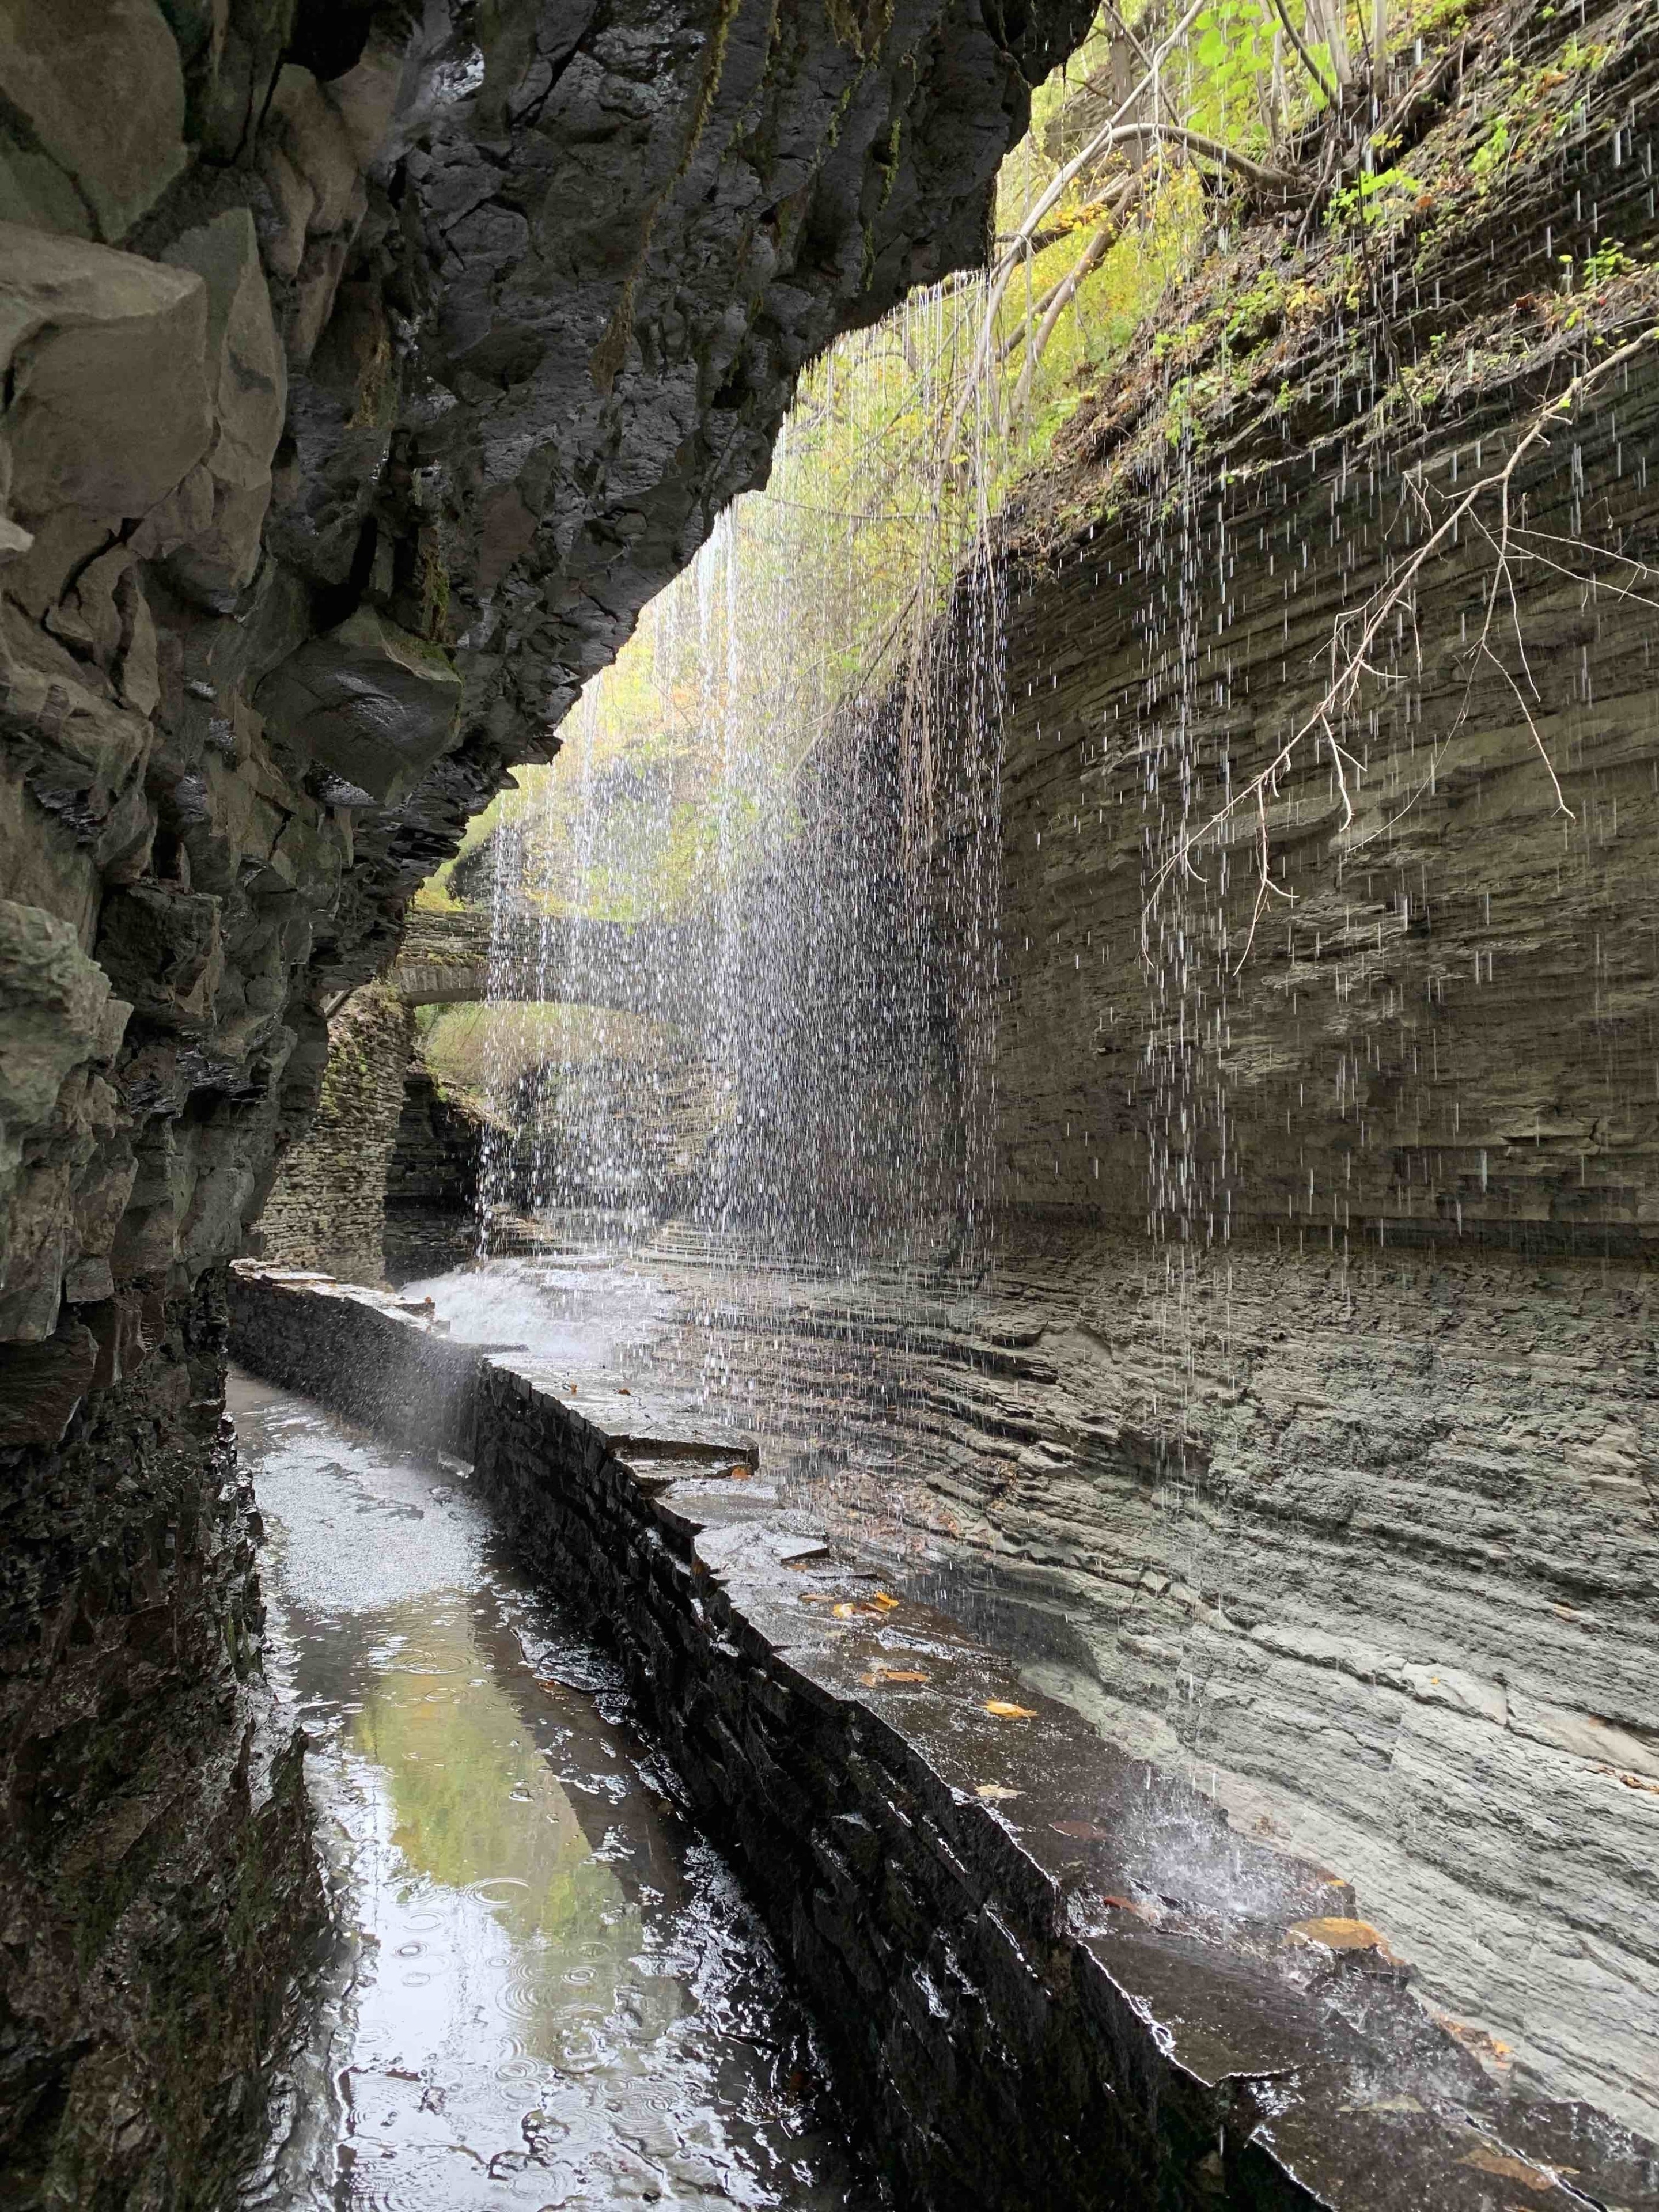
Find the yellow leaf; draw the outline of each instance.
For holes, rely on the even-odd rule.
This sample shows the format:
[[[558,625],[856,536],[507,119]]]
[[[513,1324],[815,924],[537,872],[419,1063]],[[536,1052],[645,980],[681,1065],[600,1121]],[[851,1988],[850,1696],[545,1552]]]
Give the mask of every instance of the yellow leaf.
[[[984,1710],[994,1717],[1010,1718],[1025,1719],[1037,1717],[1036,1711],[1004,1699],[991,1699],[985,1704]]]
[[[835,1604],[831,1609],[836,1618],[850,1619],[855,1616],[859,1609],[853,1602],[842,1601]]]
[[[884,1610],[896,1609],[900,1605],[900,1601],[884,1591],[878,1590],[872,1593],[872,1599],[875,1605]]]
[[[1372,1952],[1389,1964],[1401,1964],[1378,1930],[1364,1921],[1343,1917],[1318,1917],[1294,1923],[1288,1932],[1294,1940],[1319,1946],[1332,1951],[1354,1953]]]
[[[922,1670],[877,1667],[860,1678],[865,1686],[875,1686],[884,1683],[923,1684],[929,1679]]]
[[[1478,2171],[1542,2192],[1554,2190],[1556,2180],[1555,2174],[1492,2148],[1482,2146],[1469,2153],[1459,2162]]]

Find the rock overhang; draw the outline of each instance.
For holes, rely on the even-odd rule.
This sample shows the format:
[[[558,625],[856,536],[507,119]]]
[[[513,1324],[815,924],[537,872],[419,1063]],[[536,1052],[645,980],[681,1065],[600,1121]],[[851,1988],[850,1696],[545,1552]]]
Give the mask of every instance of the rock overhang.
[[[337,39],[287,5],[239,0],[213,28],[127,0],[93,33],[81,10],[23,9],[6,55],[8,197],[0,199],[1,331],[9,349],[1,585],[11,896],[66,921],[136,1007],[118,1084],[139,1148],[168,1154],[173,1235],[155,1217],[125,1257],[65,1243],[64,1270],[109,1262],[124,1297],[135,1253],[187,1279],[238,1249],[283,1143],[303,1123],[319,1072],[322,1006],[385,961],[410,896],[520,759],[548,757],[558,717],[734,495],[762,477],[799,368],[837,332],[982,250],[988,191],[1034,82],[1087,27],[1084,0],[1052,0],[1006,19],[970,0],[906,0],[876,16],[812,6],[515,6],[482,23],[458,7],[368,9]],[[155,95],[113,130],[71,130],[81,49],[88,96],[110,69]],[[246,1160],[236,1205],[192,1206],[228,1152]]]

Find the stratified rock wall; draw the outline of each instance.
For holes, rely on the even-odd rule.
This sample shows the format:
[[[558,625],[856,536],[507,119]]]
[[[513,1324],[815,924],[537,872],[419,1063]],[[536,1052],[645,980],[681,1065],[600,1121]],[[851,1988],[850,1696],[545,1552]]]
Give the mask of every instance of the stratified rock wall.
[[[178,1354],[210,1274],[236,1252],[316,1094],[327,1048],[324,1010],[391,955],[405,901],[518,760],[546,756],[557,717],[735,492],[759,480],[798,369],[836,331],[981,252],[990,179],[1038,76],[1084,27],[1083,0],[995,10],[975,0],[902,0],[878,10],[809,0],[566,0],[329,5],[323,0],[22,0],[0,44],[0,1363],[4,1474],[7,2006],[0,2104],[11,2165],[50,2203],[214,2201],[258,2098],[214,2086],[262,2065],[269,2035],[223,2029],[215,2006],[244,2000],[261,2019],[303,1921],[304,1841],[290,1821],[263,1895],[229,1872],[255,1847],[264,1769],[240,1759],[249,1636],[236,1589],[192,1565],[219,1509],[217,1350]],[[173,1922],[155,1899],[190,1894],[198,1940],[186,1985]],[[148,1919],[94,1907],[92,1868],[112,1897],[145,1894]]]
[[[1108,1729],[1205,1778],[1249,1832],[1275,1835],[1347,1875],[1443,2006],[1486,2024],[1537,2076],[1659,2124],[1659,1513],[1651,1264],[1659,1212],[1659,714],[1653,684],[1659,410],[1651,179],[1643,159],[1658,70],[1646,10],[1592,10],[1583,50],[1540,11],[1407,155],[1419,201],[1361,258],[1339,229],[1301,255],[1262,224],[1194,279],[1158,342],[1069,434],[1066,463],[1023,517],[1010,617],[998,1071],[1005,1286],[1026,1310],[1030,1371],[1012,1382],[940,1373],[927,1394],[944,1445],[934,1482],[963,1541],[1049,1610],[1055,1674]],[[1369,604],[1470,488],[1542,427],[1510,480],[1510,542],[1496,489],[1470,510],[1373,640],[1351,713],[1315,714]],[[1520,82],[1571,89],[1497,190],[1472,158]],[[1624,345],[1632,350],[1571,409],[1551,404]],[[1180,856],[1277,759],[1262,793]]]

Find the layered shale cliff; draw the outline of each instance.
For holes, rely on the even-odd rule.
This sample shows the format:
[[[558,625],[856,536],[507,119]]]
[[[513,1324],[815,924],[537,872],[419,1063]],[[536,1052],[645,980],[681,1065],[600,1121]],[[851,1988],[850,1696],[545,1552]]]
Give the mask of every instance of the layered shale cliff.
[[[998,1082],[1004,1291],[1022,1310],[1024,1374],[935,1377],[941,1509],[968,1549],[1038,1601],[1048,1668],[1110,1732],[1200,1777],[1244,1826],[1334,1866],[1447,2010],[1486,2026],[1532,2075],[1659,2127],[1659,1523],[1653,1242],[1659,1218],[1658,712],[1654,687],[1659,420],[1652,10],[1618,8],[1499,14],[1422,107],[1390,182],[1298,244],[1291,225],[1258,218],[1193,275],[1164,327],[1074,421],[1015,528],[1010,609]]]
[[[516,761],[545,756],[558,715],[734,493],[758,480],[799,368],[833,332],[981,253],[990,179],[1039,76],[1084,27],[1077,0],[1000,10],[966,0],[763,6],[758,1],[325,6],[318,0],[25,0],[0,43],[0,995],[5,1743],[0,2154],[21,2202],[216,2203],[252,2128],[317,1899],[292,1759],[268,1738],[248,1508],[221,1435],[220,1267],[236,1252],[318,1091],[330,1007],[391,954],[404,902]]]

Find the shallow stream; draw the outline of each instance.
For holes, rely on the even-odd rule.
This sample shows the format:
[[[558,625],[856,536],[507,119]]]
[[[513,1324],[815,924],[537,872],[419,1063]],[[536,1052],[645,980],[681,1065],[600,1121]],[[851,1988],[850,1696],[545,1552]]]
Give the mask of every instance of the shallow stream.
[[[726,1866],[674,1810],[674,1783],[630,1727],[626,1699],[608,1662],[505,1558],[462,1475],[398,1455],[295,1395],[234,1375],[229,1401],[269,1534],[264,1574],[276,1667],[286,1673],[312,1743],[307,1769],[333,1876],[337,1935],[315,2043],[256,2202],[268,2208],[380,2207],[386,2212],[469,2212],[469,2207],[777,2206],[795,2212],[872,2212],[880,2198],[838,2136],[803,2020]]]

